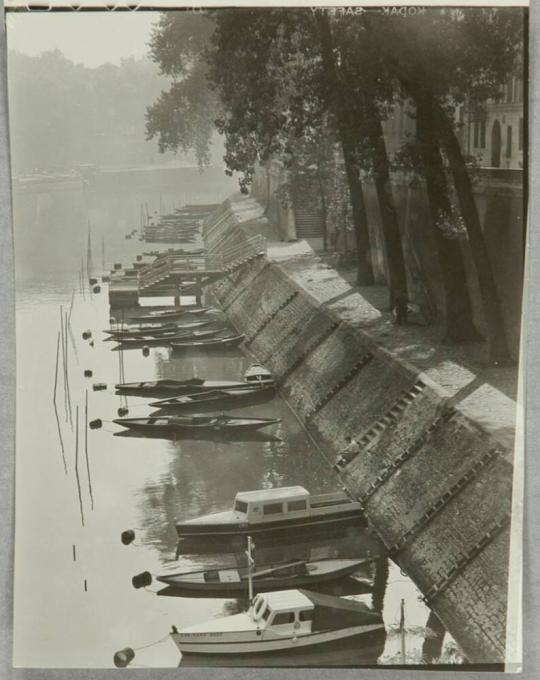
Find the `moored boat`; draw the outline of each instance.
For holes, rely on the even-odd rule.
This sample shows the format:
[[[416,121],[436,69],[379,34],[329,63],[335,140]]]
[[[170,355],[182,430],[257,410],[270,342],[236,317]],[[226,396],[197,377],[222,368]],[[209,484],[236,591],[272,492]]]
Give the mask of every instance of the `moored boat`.
[[[132,394],[142,396],[161,396],[164,394],[173,394],[179,396],[183,394],[191,394],[197,392],[205,392],[224,389],[250,389],[252,386],[243,381],[225,380],[208,380],[200,378],[193,378],[184,380],[164,379],[116,384],[115,389],[120,392],[127,394]]]
[[[229,540],[240,535],[270,534],[274,532],[300,532],[304,534],[310,531],[333,530],[348,524],[365,524],[365,518],[360,503],[352,500],[343,492],[333,492],[315,495],[310,494],[303,486],[287,487],[240,492],[236,494],[233,508],[227,511],[205,515],[196,518],[175,522],[179,538],[201,539],[220,538]]]
[[[271,372],[259,363],[254,363],[244,372],[244,379],[247,383],[254,384],[274,384],[274,380]]]
[[[226,406],[234,406],[249,402],[253,403],[263,401],[270,399],[274,396],[274,389],[272,385],[260,386],[244,386],[240,388],[225,389],[201,392],[201,391],[189,394],[151,402],[151,406],[162,409],[183,410],[188,410],[201,407],[201,406],[214,408]]]
[[[184,307],[179,307],[169,310],[160,310],[152,311],[144,315],[131,317],[129,318],[130,322],[135,323],[142,321],[150,322],[154,321],[155,322],[162,320],[178,319],[179,318],[192,315],[199,315],[209,313],[213,313],[219,311],[214,307],[201,307],[195,306],[191,307],[188,306]]]
[[[116,424],[128,428],[141,431],[212,431],[216,432],[237,431],[251,431],[279,423],[281,419],[267,418],[254,418],[219,415],[210,416],[197,414],[190,416],[156,416],[137,418],[123,418],[112,420]]]
[[[137,346],[146,345],[168,347],[171,341],[187,340],[194,341],[208,339],[218,334],[225,329],[220,328],[215,329],[201,330],[193,330],[188,332],[176,331],[162,334],[157,336],[145,335],[124,335],[113,338],[123,346],[128,346],[133,345]]]
[[[369,559],[328,559],[313,561],[299,560],[276,564],[266,564],[252,568],[251,573],[249,567],[217,567],[200,571],[172,573],[156,576],[156,580],[169,586],[183,590],[191,590],[211,594],[216,592],[242,594],[248,593],[249,578],[251,577],[254,589],[261,592],[270,590],[313,586],[317,584],[342,578],[356,571]]]
[[[361,638],[365,634],[384,629],[384,624],[380,613],[355,600],[320,594],[305,590],[282,590],[258,594],[247,612],[213,620],[178,630],[174,626],[171,636],[181,653],[209,655],[245,654],[254,655],[270,652],[286,652],[302,654],[306,650],[323,650],[336,644]]]
[[[201,349],[210,348],[229,348],[238,346],[243,342],[245,335],[231,335],[213,339],[201,340],[173,340],[169,343],[173,350],[184,350],[192,348],[197,348]]]

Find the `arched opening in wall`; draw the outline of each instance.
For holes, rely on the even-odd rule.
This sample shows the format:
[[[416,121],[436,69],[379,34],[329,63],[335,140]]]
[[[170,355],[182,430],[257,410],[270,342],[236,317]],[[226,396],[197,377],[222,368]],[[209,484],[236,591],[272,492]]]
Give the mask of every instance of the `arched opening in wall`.
[[[493,125],[491,137],[491,167],[500,167],[501,159],[501,127],[499,121],[495,121]]]

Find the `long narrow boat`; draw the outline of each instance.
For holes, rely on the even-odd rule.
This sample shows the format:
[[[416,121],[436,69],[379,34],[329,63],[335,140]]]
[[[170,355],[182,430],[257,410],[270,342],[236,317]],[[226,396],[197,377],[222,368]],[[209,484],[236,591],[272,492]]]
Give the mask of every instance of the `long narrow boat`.
[[[351,574],[358,570],[368,559],[327,559],[315,561],[290,561],[285,563],[261,565],[252,569],[251,578],[256,591],[261,592],[270,590],[312,586],[321,583],[335,580]],[[221,592],[243,594],[247,592],[250,573],[247,567],[218,567],[201,571],[181,572],[156,576],[156,580],[174,588],[208,593]]]
[[[233,407],[244,403],[270,399],[273,397],[275,392],[273,386],[253,386],[249,385],[241,388],[216,390],[204,392],[199,392],[157,401],[150,404],[151,406],[162,409],[186,410],[203,406],[207,407],[216,408],[224,406],[229,406]]]
[[[189,315],[198,315],[208,313],[212,313],[219,310],[213,307],[179,307],[171,310],[157,310],[144,315],[139,316],[129,317],[130,322],[135,323],[142,321],[157,322],[163,320],[175,319]]]
[[[236,335],[206,340],[174,340],[169,343],[173,349],[178,351],[190,349],[223,348],[231,348],[239,345],[243,342],[245,335]]]
[[[159,335],[159,334],[177,330],[177,324],[171,323],[163,323],[161,324],[155,323],[153,324],[145,324],[136,327],[132,326],[126,326],[116,325],[108,329],[103,329],[103,333],[111,336],[124,335],[132,335],[136,334],[143,335]]]
[[[224,415],[213,416],[197,415],[191,416],[167,416],[136,418],[124,418],[112,420],[113,422],[124,427],[141,431],[209,431],[216,432],[239,431],[251,431],[279,423],[281,419],[236,417]]]
[[[166,395],[171,395],[180,396],[186,394],[193,394],[199,392],[207,392],[217,390],[248,389],[252,389],[253,385],[244,381],[224,380],[208,380],[200,378],[193,378],[184,380],[163,379],[137,382],[116,384],[114,389],[124,394],[132,394],[137,396],[158,397]]]
[[[222,328],[207,330],[195,330],[188,333],[178,331],[161,335],[156,337],[147,335],[141,335],[131,336],[125,335],[113,338],[122,346],[157,346],[168,347],[173,340],[179,341],[181,340],[194,341],[198,338],[204,339],[209,338],[223,331]]]
[[[257,655],[276,652],[302,656],[307,652],[315,650],[322,653],[356,640],[360,643],[362,635],[385,629],[381,613],[368,608],[365,604],[354,600],[316,593],[305,590],[281,590],[264,594],[260,593],[255,597],[248,611],[226,617],[215,619],[178,630],[173,626],[171,637],[182,653],[198,655],[250,655],[256,664]]]
[[[306,536],[311,530],[318,534],[321,530],[332,532],[345,525],[365,525],[366,521],[360,503],[352,500],[343,492],[334,492],[316,495],[312,495],[302,486],[295,486],[252,491],[238,492],[231,510],[201,516],[193,519],[177,521],[176,526],[178,537],[183,538],[207,540],[211,538],[230,540],[237,536],[268,534],[280,532],[296,532]]]
[[[176,327],[159,332],[152,332],[124,331],[115,333],[109,336],[108,340],[113,340],[118,342],[122,342],[132,340],[136,341],[141,338],[151,338],[160,339],[164,338],[168,339],[173,338],[193,339],[210,338],[226,330],[224,327],[208,328],[209,324],[187,329],[180,327]]]

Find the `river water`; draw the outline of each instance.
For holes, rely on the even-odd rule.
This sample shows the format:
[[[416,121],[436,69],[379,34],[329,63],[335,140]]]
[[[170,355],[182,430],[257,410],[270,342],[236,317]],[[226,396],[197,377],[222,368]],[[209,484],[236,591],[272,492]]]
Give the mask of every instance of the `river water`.
[[[122,404],[113,387],[119,380],[120,354],[101,332],[110,323],[106,285],[98,295],[80,288],[81,259],[86,257],[88,224],[91,228],[93,273],[102,274],[116,261],[129,265],[141,251],[158,248],[124,236],[139,225],[140,205],[146,203],[150,210],[166,210],[187,202],[219,202],[234,190],[234,185],[220,174],[199,175],[193,168],[161,173],[157,182],[145,175],[100,178],[94,185],[67,185],[14,194],[15,241],[17,265],[17,388],[16,536],[14,665],[34,667],[111,667],[114,652],[128,645],[137,651],[132,667],[178,666],[180,655],[167,635],[172,624],[179,628],[239,610],[244,603],[229,599],[194,599],[156,596],[157,585],[135,591],[130,578],[143,571],[188,570],[215,560],[216,556],[176,555],[175,517],[190,517],[230,507],[236,491],[301,484],[314,493],[338,489],[338,479],[287,404],[279,397],[267,403],[242,409],[236,412],[282,419],[264,438],[242,442],[151,439],[116,435],[122,430],[111,422]],[[405,606],[407,662],[418,662],[428,610],[420,601],[417,589],[391,563],[383,608],[387,639],[369,641],[349,659],[317,660],[315,665],[363,665],[401,663],[398,626],[402,598]],[[199,376],[239,379],[251,361],[240,350],[207,356],[201,353],[173,356],[167,348],[152,348],[147,358],[138,349],[123,352],[125,381]],[[328,544],[295,546],[310,557],[355,554],[375,547],[357,533]],[[53,402],[56,355],[61,313],[69,315],[66,378],[61,357],[56,390],[58,427]],[[128,398],[129,416],[146,415],[150,410],[143,398]],[[119,538],[124,529],[136,530],[134,544],[124,547]],[[87,429],[84,422],[102,418],[103,429]],[[238,555],[223,555],[219,561],[240,562]],[[92,385],[105,382],[107,389],[94,392]],[[90,329],[93,345],[81,335]],[[357,596],[370,604],[372,593]],[[84,378],[84,370],[92,370],[92,378]]]

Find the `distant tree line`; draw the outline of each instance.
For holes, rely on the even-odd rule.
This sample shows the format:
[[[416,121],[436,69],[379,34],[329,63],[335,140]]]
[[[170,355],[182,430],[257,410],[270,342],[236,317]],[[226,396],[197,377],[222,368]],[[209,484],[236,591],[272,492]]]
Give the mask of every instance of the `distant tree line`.
[[[154,146],[144,140],[146,105],[156,98],[168,82],[158,75],[156,67],[149,59],[126,59],[120,65],[106,64],[92,69],[72,62],[56,49],[34,57],[15,52],[9,52],[8,71],[10,102],[10,126],[13,172],[18,175],[35,171],[69,171],[81,164],[95,164],[99,166],[148,164],[159,158]]]
[[[349,13],[333,9],[220,9],[203,14],[163,13],[151,40],[151,55],[173,84],[147,111],[147,137],[158,137],[160,149],[195,149],[201,163],[206,162],[206,144],[214,125],[225,137],[227,171],[240,173],[240,189],[247,191],[257,164],[278,156],[300,177],[312,172],[329,209],[342,210],[336,205],[332,162],[338,148],[343,164],[347,199],[356,238],[357,280],[362,286],[373,283],[372,251],[363,185],[368,177],[373,181],[379,205],[391,307],[405,323],[409,296],[401,235],[391,181],[392,161],[387,152],[382,126],[397,102],[411,101],[417,136],[400,154],[425,183],[445,297],[447,338],[458,343],[477,338],[460,239],[467,241],[481,294],[492,363],[508,361],[509,351],[499,296],[479,219],[469,168],[459,145],[454,116],[458,104],[478,105],[497,94],[510,73],[518,67],[523,39],[523,12],[513,9],[428,9],[405,15],[378,10]]]

